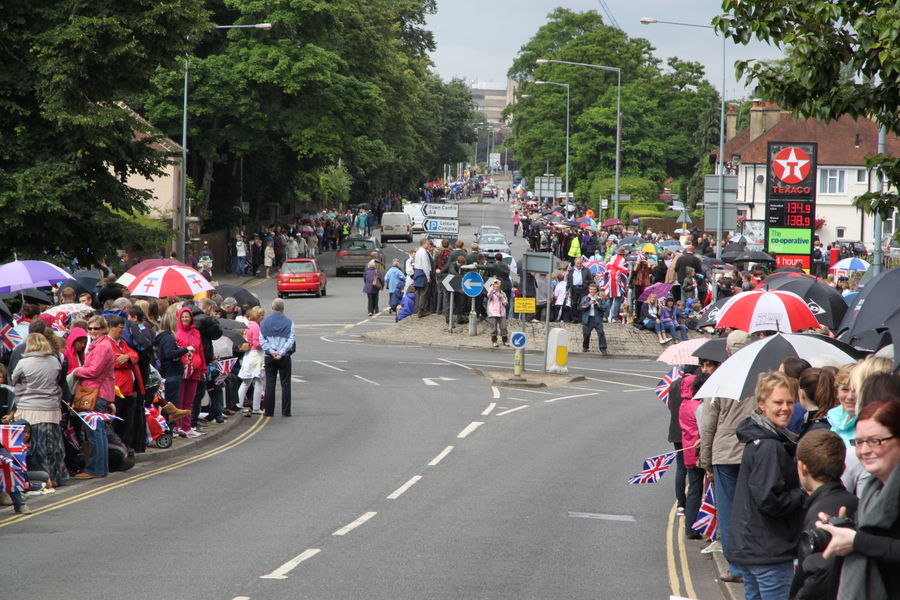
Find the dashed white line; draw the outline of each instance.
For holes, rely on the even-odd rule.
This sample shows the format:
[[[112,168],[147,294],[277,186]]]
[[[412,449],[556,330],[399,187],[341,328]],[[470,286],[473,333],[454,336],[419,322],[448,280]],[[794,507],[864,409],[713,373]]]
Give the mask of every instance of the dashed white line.
[[[345,535],[354,529],[360,526],[375,516],[378,513],[374,511],[368,511],[352,522],[339,529],[332,534],[334,536],[343,536]]]
[[[405,483],[385,498],[389,500],[393,500],[398,498],[417,482],[422,479],[422,476],[418,475],[412,477]]]
[[[494,399],[498,399],[502,396],[500,396],[500,391],[497,386],[492,386],[492,396]]]
[[[377,386],[382,385],[374,381],[370,380],[358,375],[354,375],[354,377],[363,381],[371,384]]]
[[[318,554],[321,550],[318,548],[310,548],[285,563],[270,573],[259,577],[263,579],[286,579],[288,573],[298,566],[301,563]],[[238,597],[241,598],[245,598],[250,599],[247,597]],[[238,600],[236,597],[234,600]]]
[[[312,361],[312,362],[331,369],[342,372],[345,372],[346,370],[329,364],[321,361],[315,360]]]
[[[493,411],[496,406],[496,402],[491,402],[487,407],[481,414],[481,416],[488,416]]]
[[[536,390],[528,389],[520,388],[522,389],[517,388],[515,392],[524,393],[530,393],[546,395],[554,395],[559,392],[551,392]]]
[[[497,413],[496,417],[500,417],[523,409],[529,408],[529,405],[523,405],[516,407]]]
[[[605,514],[601,513],[595,513],[577,512],[569,511],[567,516],[574,518],[580,518],[628,522],[635,522],[636,520],[634,516],[630,515]]]
[[[439,358],[438,360],[451,364],[458,366],[467,370],[473,370],[473,368],[463,364],[443,358]]]
[[[597,395],[597,392],[591,392],[591,393],[572,395],[554,398],[549,399],[545,400],[545,403],[550,403],[561,400],[584,397],[589,396]]]
[[[634,388],[642,388],[646,386],[643,386],[616,381],[602,379],[591,377],[586,377],[585,379],[598,382],[608,383],[616,385],[621,385]]]
[[[463,439],[479,427],[485,423],[481,422],[473,421],[462,430],[457,436],[459,439]]]
[[[509,400],[513,400],[523,402],[531,402],[531,400],[522,398],[514,397],[510,397],[506,398]]]
[[[428,466],[436,466],[454,449],[453,445],[448,446],[440,453],[433,459],[428,463]]]

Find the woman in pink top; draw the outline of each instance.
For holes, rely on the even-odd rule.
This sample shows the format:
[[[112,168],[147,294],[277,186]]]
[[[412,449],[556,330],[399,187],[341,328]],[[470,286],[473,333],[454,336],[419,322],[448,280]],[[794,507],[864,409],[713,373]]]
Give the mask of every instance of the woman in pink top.
[[[700,468],[698,462],[699,445],[700,439],[698,422],[696,413],[701,404],[701,400],[693,396],[709,375],[701,374],[699,375],[689,375],[682,378],[681,385],[682,402],[679,411],[679,422],[682,432],[682,442],[684,463],[687,471],[688,489],[686,496],[685,515],[685,532],[688,539],[702,539],[702,535],[693,529],[692,525],[696,522],[703,492],[704,469]]]
[[[248,326],[246,333],[249,348],[242,358],[240,371],[238,376],[242,381],[238,391],[238,406],[243,406],[248,389],[253,384],[253,391],[252,408],[245,408],[243,412],[245,417],[249,417],[253,414],[264,414],[260,408],[261,396],[264,385],[263,381],[264,369],[264,355],[260,343],[260,330],[259,323],[265,315],[265,311],[258,306],[252,308],[247,312]]]
[[[186,353],[182,358],[182,362],[185,368],[185,373],[182,381],[179,400],[179,408],[193,412],[194,401],[196,394],[197,388],[206,370],[206,362],[203,352],[203,346],[200,334],[194,324],[193,314],[190,308],[184,307],[178,310],[178,328],[176,332],[176,342],[179,348],[193,347],[195,351]],[[175,428],[175,433],[183,437],[193,438],[201,434],[191,427],[191,415],[189,414],[178,421]]]
[[[513,219],[514,233],[514,237],[517,236],[518,229],[520,224],[520,215],[518,209],[514,210]]]
[[[115,363],[112,340],[106,335],[108,328],[106,320],[99,316],[94,316],[88,322],[88,333],[91,338],[91,342],[84,359],[84,364],[71,372],[78,380],[79,384],[87,388],[99,390],[94,411],[106,412],[107,405],[115,398]],[[86,445],[84,449],[86,464],[82,472],[75,475],[76,479],[88,479],[107,476],[109,470],[108,453],[108,440],[105,422],[100,422],[93,431],[85,424]]]

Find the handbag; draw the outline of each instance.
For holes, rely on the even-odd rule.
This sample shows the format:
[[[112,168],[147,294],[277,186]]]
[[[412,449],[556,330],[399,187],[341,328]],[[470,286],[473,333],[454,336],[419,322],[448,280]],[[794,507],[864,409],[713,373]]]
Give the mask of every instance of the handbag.
[[[372,287],[377,290],[381,290],[383,287],[383,283],[381,279],[376,275],[372,282]]]
[[[96,406],[96,402],[99,394],[99,388],[88,388],[79,383],[75,387],[72,407],[77,411],[81,412],[94,410]]]

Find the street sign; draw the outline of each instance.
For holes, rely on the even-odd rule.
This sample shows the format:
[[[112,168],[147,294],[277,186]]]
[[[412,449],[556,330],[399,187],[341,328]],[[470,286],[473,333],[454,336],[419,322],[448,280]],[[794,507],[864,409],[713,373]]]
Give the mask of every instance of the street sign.
[[[547,273],[552,273],[555,260],[555,256],[547,252],[538,253],[534,252],[525,252],[524,257],[525,265],[524,270],[528,272]]]
[[[540,198],[558,198],[562,193],[562,178],[553,176],[534,177],[534,195]]]
[[[424,231],[431,233],[441,233],[458,235],[459,231],[459,223],[457,220],[449,219],[434,219],[430,218],[425,220],[423,225]]]
[[[510,344],[515,348],[522,348],[526,345],[527,337],[525,333],[521,332],[513,332],[510,338]]]
[[[523,297],[514,299],[514,313],[531,314],[536,313],[536,298],[531,298]]]
[[[629,194],[624,194],[620,193],[619,195],[618,193],[618,200],[621,202],[628,202],[632,200],[632,196]],[[611,196],[613,200],[614,202],[616,198],[616,194],[612,193]]]
[[[422,205],[422,213],[425,218],[458,219],[459,207],[457,204],[448,204],[426,203]]]
[[[444,278],[442,283],[445,289],[449,292],[462,292],[461,279],[456,275],[448,275]]]
[[[475,297],[480,294],[484,287],[484,280],[482,276],[475,272],[470,272],[463,276],[462,283],[463,292],[470,297]]]

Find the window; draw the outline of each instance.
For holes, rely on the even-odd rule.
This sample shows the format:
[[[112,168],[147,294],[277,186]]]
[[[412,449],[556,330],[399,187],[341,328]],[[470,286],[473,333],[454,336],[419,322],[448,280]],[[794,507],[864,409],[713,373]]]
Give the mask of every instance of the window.
[[[867,178],[868,173],[866,169],[862,168],[856,170],[856,183],[861,184],[866,184],[868,177]]]
[[[836,236],[838,239],[842,239],[845,237],[846,229],[845,227],[837,227],[836,230]]]
[[[483,100],[485,99],[485,95],[483,94],[474,94],[473,93],[472,98],[478,100]]]
[[[846,193],[845,178],[846,172],[842,169],[821,169],[820,173],[819,192],[823,194],[830,194],[834,195]]]

